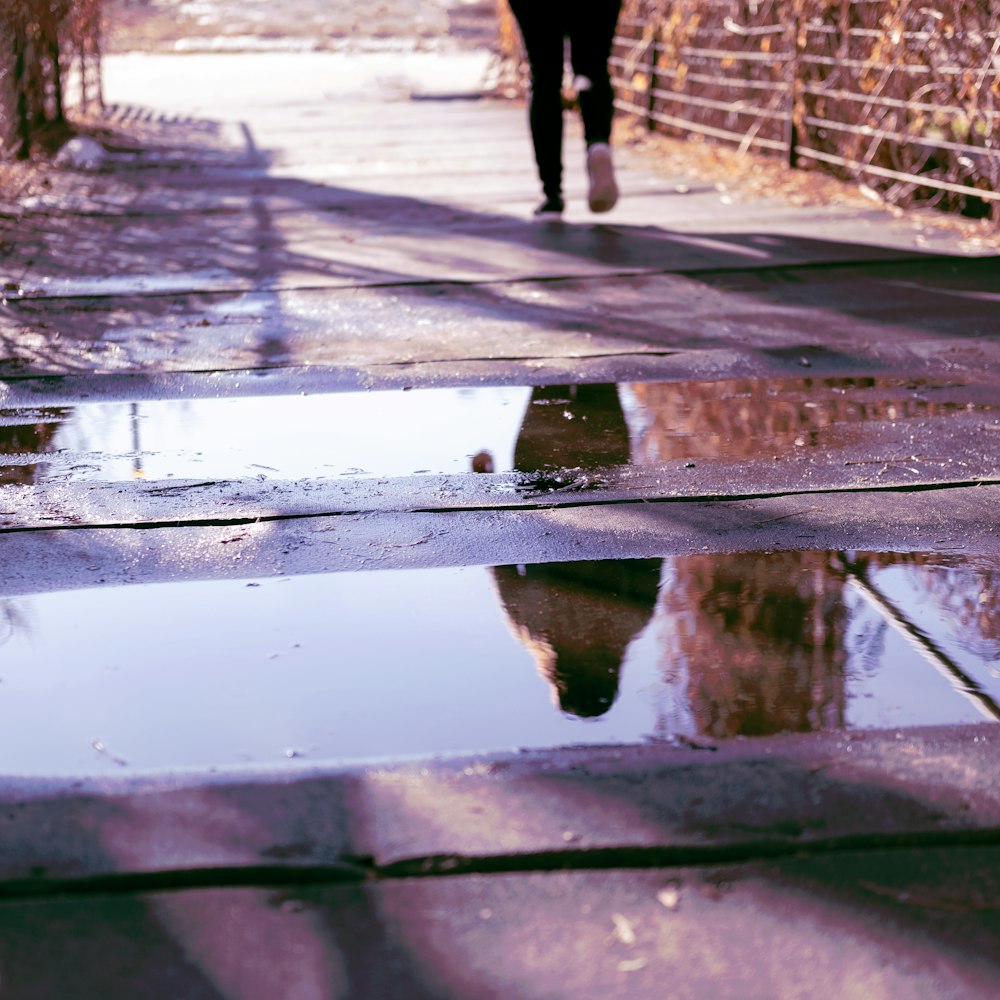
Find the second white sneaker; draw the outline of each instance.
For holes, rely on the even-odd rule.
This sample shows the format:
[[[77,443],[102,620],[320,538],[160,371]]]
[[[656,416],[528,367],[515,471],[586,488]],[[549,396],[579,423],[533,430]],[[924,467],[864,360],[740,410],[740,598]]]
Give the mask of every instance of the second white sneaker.
[[[610,146],[606,143],[596,143],[587,150],[587,168],[589,180],[589,190],[588,203],[591,211],[597,213],[609,212],[618,202],[619,193],[615,178]]]

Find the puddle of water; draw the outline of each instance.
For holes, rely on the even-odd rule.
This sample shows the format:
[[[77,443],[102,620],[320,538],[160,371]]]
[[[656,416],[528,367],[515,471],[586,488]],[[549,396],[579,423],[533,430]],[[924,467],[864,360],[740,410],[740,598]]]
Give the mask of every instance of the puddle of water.
[[[925,379],[863,378],[734,379],[716,382],[658,383],[630,386],[634,414],[634,450],[637,461],[667,461],[681,459],[747,459],[801,449],[840,447],[863,440],[865,425],[877,422],[897,423],[971,411],[992,413],[994,406],[967,394],[969,387],[954,383],[937,383]]]
[[[1000,710],[1000,562],[944,560],[939,556],[808,552],[338,574],[275,579],[187,583],[51,593],[0,602],[0,750],[7,773],[54,774],[368,759],[468,751],[759,735],[781,732],[997,721]]]
[[[948,560],[938,555],[795,552],[760,555],[693,556],[672,561],[672,577],[661,589],[661,605],[670,618],[664,635],[671,675],[679,680],[687,695],[673,710],[668,729],[686,726],[692,735],[745,736],[835,728],[890,728],[898,726],[1000,720],[1000,562]],[[975,620],[955,613],[955,606],[972,602],[981,612]]]
[[[47,408],[13,410],[13,420],[9,423],[0,416],[0,454],[29,456],[29,460],[23,464],[13,465],[0,465],[0,484],[29,484],[45,477],[46,465],[30,460],[30,456],[41,456],[51,452],[55,447],[53,441],[63,424],[74,412],[69,408]]]
[[[487,450],[504,467],[510,467],[514,442],[529,389],[451,389],[389,392],[83,404],[73,408],[45,442],[45,468],[38,479],[106,480],[188,478],[208,475],[221,478],[300,478],[405,476],[420,473],[465,473],[470,471],[474,454]],[[8,452],[4,434],[17,430],[18,411],[0,412],[0,452]],[[16,448],[27,459],[32,452]]]
[[[251,286],[247,279],[222,268],[199,270],[191,270],[170,274],[160,270],[147,273],[104,275],[89,275],[53,277],[49,275],[23,278],[22,293],[25,298],[101,296],[125,296],[137,294],[184,294],[194,289],[200,292],[223,292],[235,290],[250,290]]]
[[[81,404],[56,410],[0,410],[0,454],[15,456],[0,472],[10,483],[51,479],[108,480],[216,477],[241,478],[374,477],[456,473],[586,467],[706,458],[736,460],[798,449],[840,446],[860,438],[871,421],[897,422],[990,408],[961,386],[888,379],[748,379],[717,382],[571,385],[437,389],[287,396]]]

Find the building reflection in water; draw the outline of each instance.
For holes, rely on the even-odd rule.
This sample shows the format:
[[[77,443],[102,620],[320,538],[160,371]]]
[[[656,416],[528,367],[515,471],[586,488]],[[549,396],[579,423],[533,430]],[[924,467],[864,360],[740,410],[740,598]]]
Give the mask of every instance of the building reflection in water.
[[[843,640],[847,614],[842,598],[843,580],[833,571],[828,554],[821,552],[791,552],[772,554],[717,554],[673,559],[671,583],[660,599],[670,624],[662,633],[662,672],[667,683],[683,682],[687,717],[698,734],[719,737],[811,730],[844,725],[846,698],[846,653]],[[889,402],[860,405],[829,390],[837,388],[877,389],[874,381],[863,387],[850,380],[821,388],[808,380],[743,380],[630,386],[630,397],[640,417],[635,449],[639,461],[751,459],[806,443],[818,444],[817,435],[833,425],[858,424],[879,415]],[[899,396],[903,389],[886,386],[890,398]]]
[[[662,564],[660,559],[638,559],[495,567],[493,572],[500,601],[516,636],[532,654],[543,677],[551,684],[555,700],[562,711],[583,718],[595,718],[608,712],[617,697],[621,668],[628,646],[650,621],[656,601]],[[521,472],[628,464],[630,457],[629,431],[615,384],[541,386],[533,389],[515,446],[514,467]]]
[[[872,422],[921,420],[974,410],[985,413],[995,412],[995,406],[973,402],[956,389],[954,395],[943,393],[941,384],[898,378],[785,378],[773,379],[746,378],[672,383],[633,383],[625,388],[630,414],[634,412],[637,436],[633,458],[637,463],[689,459],[751,459],[792,452],[800,448],[840,447],[863,440]]]

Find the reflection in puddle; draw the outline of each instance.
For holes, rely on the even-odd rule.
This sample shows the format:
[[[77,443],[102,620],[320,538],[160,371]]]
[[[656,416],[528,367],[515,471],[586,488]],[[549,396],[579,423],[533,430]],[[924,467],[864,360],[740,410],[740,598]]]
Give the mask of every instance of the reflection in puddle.
[[[13,417],[0,411],[0,455],[17,455],[40,456],[48,454],[55,449],[54,439],[61,424],[71,411],[65,408],[45,408],[14,411]],[[27,484],[35,481],[44,467],[36,462],[14,465],[0,465],[0,484]]]
[[[617,386],[610,384],[540,386],[533,389],[521,425],[514,453],[514,469],[528,471],[558,468],[595,467],[628,464],[630,456],[629,429],[622,407]]]
[[[608,712],[617,697],[621,668],[629,645],[646,626],[654,611],[660,578],[661,560],[611,560],[570,563],[496,567],[493,571],[501,604],[517,637],[533,657],[540,674],[551,684],[557,706],[565,713],[582,718],[595,718]]]
[[[842,447],[861,440],[868,422],[898,422],[972,411],[991,412],[996,408],[990,403],[965,395],[966,386],[929,381],[928,379],[852,378],[738,379],[708,382],[638,384],[630,387],[637,415],[636,461],[646,462],[704,458],[737,460],[804,448]]]
[[[0,640],[0,750],[8,773],[81,773],[123,766],[144,769],[328,760],[345,761],[422,754],[815,731],[998,721],[1000,711],[1000,561],[946,559],[932,555],[805,552],[338,574],[279,579],[187,583],[52,593],[4,602]]]
[[[1000,566],[944,565],[940,556],[908,555],[863,556],[818,552],[697,556],[674,560],[672,577],[660,600],[672,624],[663,639],[673,677],[683,679],[687,697],[683,709],[694,732],[715,737],[809,731],[841,727],[898,725],[897,711],[911,712],[929,722],[938,710],[935,698],[949,698],[959,718],[1000,720],[996,666],[1000,665],[1000,622],[984,616],[977,628],[948,612],[955,595],[1000,609]],[[932,632],[927,632],[928,603],[940,609]]]
[[[529,389],[455,390],[400,392],[361,393],[84,404],[74,407],[49,444],[45,479],[104,480],[187,478],[209,475],[220,478],[289,478],[404,476],[420,473],[468,473],[472,455],[484,447],[510,465],[513,443]]]
[[[492,471],[595,468],[611,465],[707,458],[736,460],[804,448],[841,447],[859,441],[870,421],[895,422],[991,409],[974,386],[899,379],[798,379],[712,381],[708,382],[487,387],[263,397],[146,401],[135,403],[85,403],[59,410],[0,410],[0,454],[17,458],[3,464],[6,482],[30,482],[42,478],[104,480],[186,478],[292,478],[397,476]]]
[[[690,713],[695,731],[713,736],[755,735],[784,731],[800,732],[845,725],[847,651],[843,640],[849,616],[841,597],[844,582],[829,570],[827,553],[777,553],[766,558],[741,555],[693,557],[676,560],[669,586],[664,588],[663,604],[673,626],[663,635],[674,677],[683,677],[688,697],[683,709]]]
[[[998,720],[1000,716],[1000,565],[923,555],[801,552],[324,575],[277,580],[204,582],[54,593],[4,602],[0,643],[0,746],[8,771],[72,773],[123,765],[145,769],[266,762],[298,757],[339,760],[586,743],[612,743]],[[698,456],[736,459],[783,447],[819,446],[861,431],[864,421],[920,418],[979,407],[969,388],[894,380],[797,380],[674,384],[553,386],[80,405],[70,410],[0,411],[0,453],[6,449],[15,483],[38,477],[97,478],[386,476],[483,470],[553,471]]]
[[[517,637],[533,655],[540,673],[552,686],[556,703],[565,712],[585,719],[604,715],[616,700],[622,663],[629,644],[647,624],[655,606],[661,567],[660,559],[586,561],[569,563],[494,567],[493,572],[500,601]],[[615,384],[541,386],[532,390],[514,449],[514,467],[519,471],[625,464],[630,456],[629,430]]]

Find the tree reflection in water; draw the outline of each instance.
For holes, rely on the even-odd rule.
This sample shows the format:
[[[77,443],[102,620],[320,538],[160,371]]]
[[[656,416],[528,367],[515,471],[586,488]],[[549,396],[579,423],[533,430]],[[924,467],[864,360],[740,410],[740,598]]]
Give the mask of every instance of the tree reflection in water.
[[[0,455],[41,455],[52,451],[54,438],[61,424],[73,411],[68,408],[46,408],[35,411],[0,411]],[[37,463],[14,465],[0,464],[0,485],[14,484],[26,485],[35,483],[43,466]]]
[[[846,597],[845,555],[831,552],[796,552],[698,555],[671,559],[658,597],[662,559],[614,560],[494,568],[498,596],[515,633],[534,658],[564,712],[589,719],[606,713],[617,696],[621,667],[630,643],[647,625],[659,600],[661,677],[674,694],[673,709],[662,709],[655,734],[665,736],[686,731],[718,738],[835,728],[847,726],[848,684],[860,664],[877,671],[882,663],[884,630],[911,626],[883,619],[866,634],[850,635],[855,613]],[[867,421],[945,416],[960,404],[952,399],[932,403],[923,397],[926,386],[900,379],[801,379],[642,384],[624,387],[628,423],[616,385],[550,386],[534,388],[515,448],[514,468],[527,473],[692,459],[747,459],[861,437]],[[962,561],[947,566],[940,554],[915,553],[850,554],[851,572],[876,579],[888,567],[900,566],[911,592],[926,596],[966,646],[976,646],[988,662],[1000,648],[1000,570]]]
[[[664,680],[684,686],[691,716],[699,733],[719,737],[845,726],[849,615],[845,601],[843,560],[833,553],[806,551],[679,558],[673,561],[672,580],[660,598],[670,624],[664,631]],[[896,378],[790,379],[775,380],[737,379],[713,382],[643,384],[628,387],[629,398],[638,415],[635,453],[638,461],[759,459],[805,447],[817,449],[863,438],[866,422],[941,417],[967,408],[960,399],[928,400],[925,383]],[[904,563],[917,578],[915,585],[946,613],[949,608],[966,624],[975,623],[981,636],[1000,637],[1000,599],[994,575],[971,570],[943,573],[940,554],[888,553],[854,558],[862,572]]]
[[[965,557],[953,554],[912,552],[908,553],[857,553],[853,555],[852,564],[869,579],[888,567],[904,567],[919,577],[921,588],[953,626],[967,634],[967,642],[976,640],[979,654],[985,659],[1000,660],[1000,566],[995,559]]]
[[[667,681],[686,673],[688,701],[698,732],[716,737],[807,731],[844,725],[845,711],[846,651],[844,641],[847,612],[842,598],[843,580],[833,572],[827,552],[693,556],[675,560],[673,584],[663,590],[662,603],[671,625],[664,633],[664,671]]]

